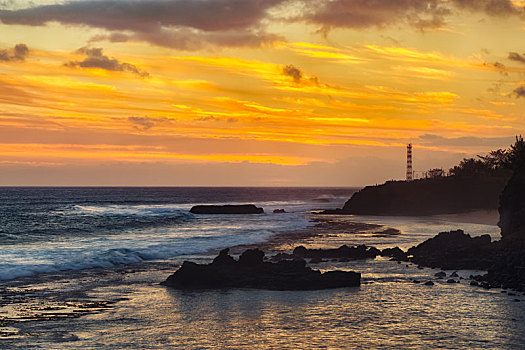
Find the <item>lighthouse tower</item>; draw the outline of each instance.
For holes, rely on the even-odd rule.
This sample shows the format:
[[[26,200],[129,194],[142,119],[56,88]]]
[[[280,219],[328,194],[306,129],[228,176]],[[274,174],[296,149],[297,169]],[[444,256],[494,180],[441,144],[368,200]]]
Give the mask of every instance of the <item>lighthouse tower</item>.
[[[407,158],[406,177],[406,181],[408,182],[413,180],[413,176],[412,159],[412,145],[410,142],[407,146]]]

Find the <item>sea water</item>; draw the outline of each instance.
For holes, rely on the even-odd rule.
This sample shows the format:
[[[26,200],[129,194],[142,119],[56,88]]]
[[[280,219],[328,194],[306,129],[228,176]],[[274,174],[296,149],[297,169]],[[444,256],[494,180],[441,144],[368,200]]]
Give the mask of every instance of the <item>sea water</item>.
[[[100,267],[105,268],[148,260],[161,259],[182,255],[203,253],[211,249],[260,242],[279,232],[305,228],[311,224],[305,214],[312,209],[319,209],[341,205],[353,191],[353,189],[293,188],[80,188],[2,188],[0,192],[0,281],[43,273]],[[188,212],[194,204],[234,204],[255,203],[267,212],[263,215],[194,215]],[[286,209],[287,215],[271,215],[274,209]]]
[[[159,285],[183,260],[208,261],[214,256],[209,251],[240,244],[263,242],[273,235],[285,232],[314,230],[315,220],[328,218],[314,213],[320,209],[340,207],[355,190],[351,188],[2,188],[0,195],[0,348],[11,349],[255,349],[424,348],[515,349],[525,347],[525,297],[519,294],[469,286],[468,276],[481,271],[458,271],[462,283],[452,284],[435,278],[436,270],[419,268],[411,264],[399,264],[383,258],[350,262],[325,262],[312,266],[323,271],[337,269],[362,272],[361,287],[316,291],[269,291],[244,289],[199,291],[176,291]],[[380,248],[398,246],[406,249],[442,231],[461,228],[473,235],[489,234],[497,240],[500,231],[493,225],[458,223],[430,217],[329,216],[329,221],[375,224],[398,229],[399,235],[378,235],[375,230],[352,233],[333,231],[298,244],[314,247],[336,247],[342,244],[371,244]],[[188,211],[194,204],[230,204],[253,203],[266,209],[264,215],[193,215]],[[272,214],[273,209],[286,209],[286,214]],[[434,287],[414,282],[435,281]]]

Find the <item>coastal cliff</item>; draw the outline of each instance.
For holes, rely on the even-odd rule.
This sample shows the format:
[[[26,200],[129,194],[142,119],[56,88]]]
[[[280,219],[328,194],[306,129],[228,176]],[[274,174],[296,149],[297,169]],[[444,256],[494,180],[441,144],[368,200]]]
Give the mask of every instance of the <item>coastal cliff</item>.
[[[404,215],[413,216],[458,213],[476,210],[497,210],[500,194],[503,190],[510,176],[507,172],[496,176],[455,176],[421,179],[409,182],[403,181],[389,181],[380,185],[368,186],[357,192],[345,203],[342,209],[326,210],[323,214],[391,215]]]

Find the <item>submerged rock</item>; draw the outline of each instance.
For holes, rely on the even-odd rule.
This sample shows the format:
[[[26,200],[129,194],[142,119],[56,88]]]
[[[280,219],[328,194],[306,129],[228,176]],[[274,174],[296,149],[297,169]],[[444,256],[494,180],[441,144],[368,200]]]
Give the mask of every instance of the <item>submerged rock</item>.
[[[228,249],[224,249],[211,263],[206,265],[185,261],[181,267],[165,281],[160,284],[179,289],[207,289],[230,288],[249,288],[279,290],[311,290],[360,286],[361,273],[349,271],[329,271],[324,273],[307,267],[304,259],[284,260],[274,263],[264,261],[264,252],[258,249],[250,249],[241,254],[238,261],[229,256]]]
[[[194,214],[263,214],[264,210],[252,204],[247,204],[243,205],[198,205],[191,208],[190,212]]]
[[[275,209],[274,208],[273,213],[279,214],[282,213],[286,213],[286,210],[284,209]]]

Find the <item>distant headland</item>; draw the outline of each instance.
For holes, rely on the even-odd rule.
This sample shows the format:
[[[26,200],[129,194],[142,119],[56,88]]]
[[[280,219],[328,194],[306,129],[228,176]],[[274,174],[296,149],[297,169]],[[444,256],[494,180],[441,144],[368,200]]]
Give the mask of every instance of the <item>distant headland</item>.
[[[487,155],[464,159],[447,173],[438,168],[427,171],[427,177],[410,181],[388,181],[380,185],[368,186],[357,192],[344,204],[343,208],[323,211],[323,214],[391,215],[396,216],[416,216],[461,213],[479,210],[497,210],[499,203],[500,195],[512,174],[512,166],[510,162],[510,149],[501,149],[491,152]]]

